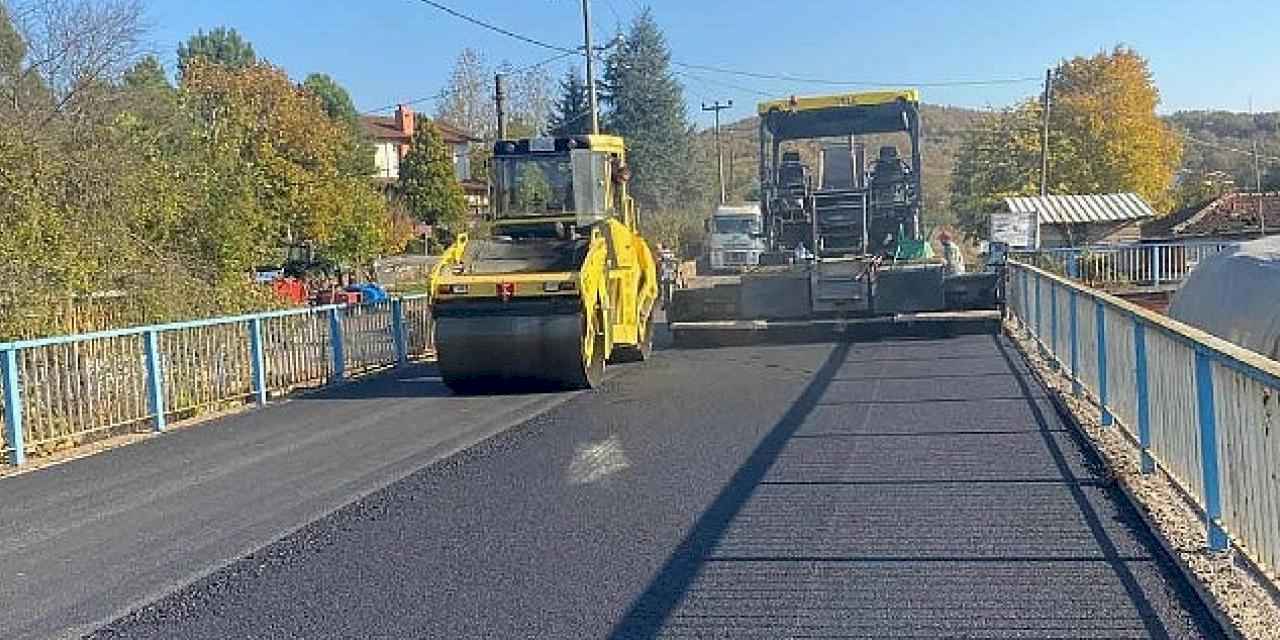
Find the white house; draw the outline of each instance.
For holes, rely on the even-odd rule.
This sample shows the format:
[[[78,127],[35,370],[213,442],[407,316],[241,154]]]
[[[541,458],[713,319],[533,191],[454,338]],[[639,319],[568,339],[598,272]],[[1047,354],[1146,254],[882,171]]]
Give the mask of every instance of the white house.
[[[376,178],[389,184],[398,179],[400,162],[408,151],[415,128],[415,112],[407,105],[399,105],[392,117],[374,116],[361,116],[361,122],[375,149]],[[434,124],[445,143],[451,147],[453,154],[455,173],[467,196],[468,202],[473,209],[483,209],[487,199],[487,185],[484,180],[473,178],[469,161],[471,144],[480,141],[478,137],[437,120]]]

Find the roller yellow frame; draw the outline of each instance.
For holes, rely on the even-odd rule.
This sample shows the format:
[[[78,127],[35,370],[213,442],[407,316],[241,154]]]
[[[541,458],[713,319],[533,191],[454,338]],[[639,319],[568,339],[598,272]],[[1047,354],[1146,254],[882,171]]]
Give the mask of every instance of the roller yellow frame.
[[[480,240],[464,233],[445,252],[431,273],[431,303],[436,322],[436,346],[442,377],[452,389],[467,392],[506,388],[512,383],[535,383],[586,389],[600,384],[606,363],[648,359],[652,346],[652,312],[658,293],[654,255],[639,233],[636,206],[628,193],[624,140],[616,136],[595,135],[496,142],[491,179],[492,234]]]

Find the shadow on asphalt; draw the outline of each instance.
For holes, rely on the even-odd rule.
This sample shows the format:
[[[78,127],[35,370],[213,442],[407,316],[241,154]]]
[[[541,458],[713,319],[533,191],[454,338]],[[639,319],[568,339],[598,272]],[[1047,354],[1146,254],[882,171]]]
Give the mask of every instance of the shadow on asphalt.
[[[739,513],[792,437],[814,409],[844,363],[851,347],[850,343],[842,343],[835,346],[800,397],[761,441],[710,506],[698,519],[690,532],[666,562],[657,575],[611,632],[610,638],[651,638],[657,635],[691,586],[701,567],[715,546],[724,536],[734,516]]]
[[[850,342],[836,345],[798,400],[766,435],[691,529],[646,588],[611,631],[610,638],[615,640],[658,637],[664,630],[677,608],[689,595],[695,580],[719,543],[724,539],[732,521],[743,509],[789,442],[797,437],[797,431],[816,408],[824,404],[823,395],[834,382],[850,351]],[[1022,394],[1016,399],[1025,400],[1033,413],[1036,425],[1027,430],[1041,434],[1061,478],[1050,481],[1065,484],[1107,564],[1115,572],[1150,638],[1169,638],[1151,601],[1126,562],[1141,559],[1122,555],[1081,487],[1102,484],[1103,480],[1077,477],[1053,434],[1063,430],[1052,427],[1038,401],[1045,395],[1034,391],[1022,367],[1018,365],[999,336],[991,336]],[[1121,500],[1124,509],[1130,513],[1123,524],[1141,540],[1148,554],[1162,558],[1162,553],[1126,502]],[[1194,601],[1185,603],[1193,611],[1205,637],[1216,637],[1220,631],[1205,627],[1211,618],[1204,614],[1202,602]],[[1067,428],[1072,439],[1089,457],[1090,464],[1098,464],[1075,430]],[[1047,558],[1007,556],[998,559],[1007,562],[1040,562]],[[1170,572],[1167,558],[1159,564],[1162,572]],[[1167,574],[1170,584],[1177,584],[1181,578]],[[873,558],[891,562],[902,558]],[[939,561],[957,560],[961,558],[933,558]],[[948,484],[965,479],[947,479]],[[1189,601],[1195,596],[1184,595]]]
[[[1015,378],[1039,427],[1040,432],[1058,470],[1064,479],[1072,497],[1107,562],[1119,579],[1151,638],[1168,638],[1169,634],[1163,627],[1151,602],[1125,560],[1118,552],[1116,545],[1104,528],[1098,513],[1089,501],[1058,443],[1051,435],[1049,423],[1039,405],[1032,398],[1031,384],[1021,375]],[[1126,500],[1117,500],[1126,516],[1126,524],[1136,535],[1151,556],[1162,558],[1156,565],[1166,572],[1172,561],[1163,557],[1163,551],[1150,538],[1151,534],[1140,524],[1141,520]],[[1097,459],[1083,440],[1084,436],[1074,429],[1068,429],[1069,437],[1084,454],[1090,465],[1102,466],[1102,461]],[[1195,617],[1203,637],[1214,637],[1222,631],[1204,627],[1211,618],[1201,609]],[[1004,341],[995,336],[993,343],[1011,369],[1015,366],[1015,360]],[[1203,609],[1203,604],[1197,601],[1187,604]],[[1178,578],[1167,575],[1175,585]]]

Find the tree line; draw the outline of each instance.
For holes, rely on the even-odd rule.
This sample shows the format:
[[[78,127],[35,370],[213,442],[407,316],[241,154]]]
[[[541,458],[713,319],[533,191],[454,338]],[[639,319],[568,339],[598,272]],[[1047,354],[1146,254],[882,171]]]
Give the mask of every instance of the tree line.
[[[362,136],[349,95],[329,77],[317,73],[296,84],[282,69],[261,58],[231,29],[197,33],[179,46],[175,84],[156,57],[142,54],[144,14],[138,0],[0,2],[0,229],[0,262],[6,277],[0,283],[0,337],[43,331],[51,319],[41,312],[89,295],[124,298],[148,322],[270,306],[277,303],[249,278],[257,265],[280,265],[282,247],[307,246],[337,268],[357,268],[404,244],[412,228],[370,181],[373,153]]]

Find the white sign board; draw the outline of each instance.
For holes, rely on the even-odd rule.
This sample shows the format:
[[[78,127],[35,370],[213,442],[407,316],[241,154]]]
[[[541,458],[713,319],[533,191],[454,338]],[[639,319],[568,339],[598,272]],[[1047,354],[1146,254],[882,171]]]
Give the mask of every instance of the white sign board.
[[[1019,213],[1000,212],[990,214],[990,242],[1006,242],[1011,249],[1036,249],[1039,245],[1039,228],[1037,222],[1037,214],[1033,212]]]

